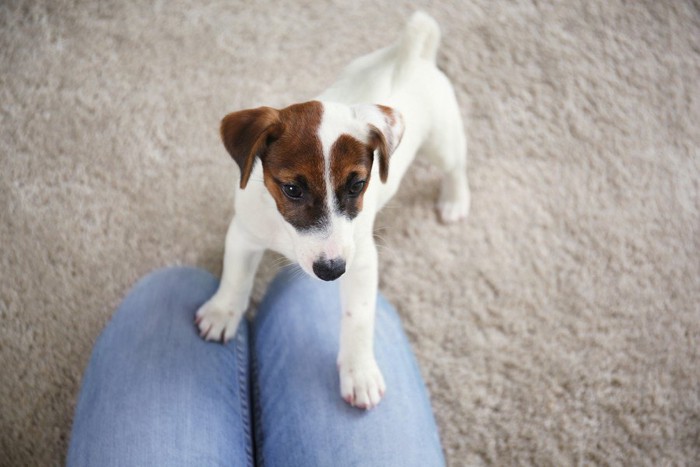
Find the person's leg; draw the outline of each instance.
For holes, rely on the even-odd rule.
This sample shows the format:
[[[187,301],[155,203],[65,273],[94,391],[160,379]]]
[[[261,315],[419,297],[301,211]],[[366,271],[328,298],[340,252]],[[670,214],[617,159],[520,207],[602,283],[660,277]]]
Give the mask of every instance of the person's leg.
[[[443,455],[427,392],[397,313],[382,296],[378,298],[375,331],[375,354],[387,385],[386,394],[378,406],[370,411],[353,408],[341,398],[336,360],[341,316],[337,284],[317,281],[298,271],[286,269],[272,283],[253,323],[253,377],[258,460],[267,467],[284,466],[429,466],[444,465]]]
[[[78,400],[67,461],[67,466],[146,466],[253,465],[252,439],[250,427],[247,322],[243,321],[236,337],[225,346],[205,341],[198,336],[194,322],[194,313],[216,290],[218,281],[207,272],[192,268],[169,268],[152,273],[139,282],[124,300],[96,343]]]

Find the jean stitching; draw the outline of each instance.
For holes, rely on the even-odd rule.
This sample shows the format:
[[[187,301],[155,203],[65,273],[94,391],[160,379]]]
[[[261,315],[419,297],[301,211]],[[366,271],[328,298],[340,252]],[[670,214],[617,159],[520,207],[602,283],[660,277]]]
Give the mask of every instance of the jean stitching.
[[[243,429],[245,437],[244,443],[249,466],[253,467],[254,465],[251,445],[253,441],[250,424],[250,416],[248,399],[249,395],[247,373],[248,360],[244,359],[243,334],[236,337],[236,355],[238,366],[238,378],[241,406]]]
[[[263,436],[262,427],[262,410],[260,402],[260,389],[258,379],[259,372],[257,355],[255,351],[255,332],[251,332],[251,343],[250,348],[252,372],[253,411],[253,420],[255,436],[255,440],[254,442],[257,464],[260,467],[264,467],[265,462],[262,453],[262,440]]]

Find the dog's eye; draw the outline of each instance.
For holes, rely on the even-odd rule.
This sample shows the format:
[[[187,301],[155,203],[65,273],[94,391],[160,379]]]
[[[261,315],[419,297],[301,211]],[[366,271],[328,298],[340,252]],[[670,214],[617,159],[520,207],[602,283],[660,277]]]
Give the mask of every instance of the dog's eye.
[[[365,181],[357,181],[351,185],[348,191],[349,195],[352,196],[358,196],[362,191],[363,190],[366,183]]]
[[[290,199],[298,199],[302,197],[303,193],[302,189],[298,186],[293,184],[283,184],[282,189],[283,193]]]

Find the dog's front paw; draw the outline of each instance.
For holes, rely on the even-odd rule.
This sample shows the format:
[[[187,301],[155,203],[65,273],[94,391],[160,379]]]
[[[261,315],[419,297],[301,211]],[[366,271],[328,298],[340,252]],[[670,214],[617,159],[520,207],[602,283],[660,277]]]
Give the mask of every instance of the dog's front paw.
[[[203,304],[196,313],[195,318],[195,322],[200,332],[200,336],[208,341],[218,341],[227,342],[234,336],[243,314],[243,313],[229,310],[212,299]]]
[[[340,380],[341,395],[344,400],[355,407],[368,410],[374,407],[379,403],[385,392],[386,388],[384,380],[374,358],[370,357],[365,359],[347,358],[339,358],[338,365]]]

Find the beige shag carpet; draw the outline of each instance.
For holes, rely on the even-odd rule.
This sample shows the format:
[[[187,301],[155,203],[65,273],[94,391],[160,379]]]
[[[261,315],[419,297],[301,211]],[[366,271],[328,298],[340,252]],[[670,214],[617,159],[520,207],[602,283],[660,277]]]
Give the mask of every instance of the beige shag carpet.
[[[265,104],[280,106],[312,97],[326,86],[349,60],[393,40],[411,12],[420,7],[434,16],[444,29],[438,62],[455,84],[470,142],[471,217],[460,225],[440,226],[433,209],[440,173],[419,160],[378,222],[381,251],[381,288],[399,310],[426,378],[449,465],[700,465],[700,7],[697,1],[507,1],[475,0],[447,2],[298,1],[246,2],[9,0],[0,4],[0,465],[60,465],[64,459],[77,391],[95,339],[132,283],[152,269],[175,264],[199,265],[219,275],[225,230],[232,213],[232,186],[238,172],[217,138],[219,119],[229,111]],[[258,300],[275,269],[275,257],[268,256],[255,285]]]

